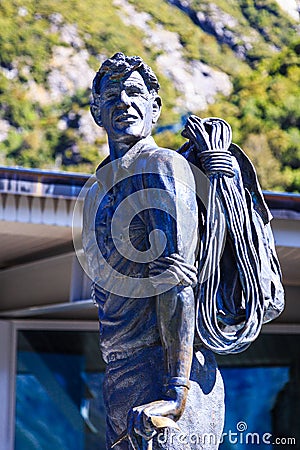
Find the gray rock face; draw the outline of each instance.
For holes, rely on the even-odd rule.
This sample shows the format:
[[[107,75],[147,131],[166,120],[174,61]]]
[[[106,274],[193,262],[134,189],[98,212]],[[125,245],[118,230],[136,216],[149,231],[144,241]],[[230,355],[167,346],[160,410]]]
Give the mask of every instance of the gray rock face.
[[[213,69],[207,65],[199,61],[194,60],[188,66],[179,52],[172,52],[171,54],[165,53],[161,55],[157,58],[157,64],[164,75],[170,78],[181,95],[177,100],[177,107],[179,111],[198,111],[206,108],[208,104],[214,103],[215,97],[217,93],[222,93],[226,95],[230,94],[232,86],[228,76],[224,73]]]
[[[88,63],[89,54],[86,49],[78,50],[71,47],[57,46],[53,48],[53,54],[51,64],[52,68],[47,79],[51,97],[54,102],[62,99],[64,95],[72,95],[79,89],[85,89],[90,88],[93,77],[93,72]]]
[[[83,41],[82,40],[78,35],[77,26],[73,24],[66,24],[62,27],[61,32],[61,37],[62,41],[70,45],[75,48],[79,49],[83,47],[84,45]]]
[[[10,125],[8,121],[6,120],[0,119],[0,142],[2,142],[8,137],[8,133],[10,128]]]
[[[284,11],[288,13],[291,17],[298,21],[299,21],[299,9],[300,11],[299,2],[296,1],[298,0],[276,0],[277,2]]]
[[[190,2],[187,0],[166,0],[171,4],[177,7],[187,14],[195,24],[199,26],[205,32],[212,35],[217,38],[219,43],[226,44],[235,51],[239,58],[245,59],[247,53],[252,47],[251,43],[256,36],[250,37],[244,36],[237,32],[236,29],[238,23],[236,19],[222,10],[216,5],[213,3],[207,2],[203,2],[203,7],[201,11],[198,11],[192,8]]]
[[[104,139],[105,134],[104,130],[97,127],[91,116],[90,112],[88,111],[81,110],[80,113],[80,117],[78,122],[80,135],[84,141],[90,144],[93,144],[100,136]],[[108,151],[104,152],[108,154]]]
[[[181,112],[198,111],[205,108],[214,101],[215,96],[219,93],[227,95],[232,91],[232,85],[228,76],[223,72],[216,70],[201,62],[196,60],[188,62],[184,56],[184,49],[180,41],[178,34],[165,29],[159,24],[154,25],[149,14],[136,11],[133,5],[126,0],[114,0],[114,5],[120,9],[120,15],[124,23],[142,29],[145,35],[145,41],[149,45],[158,50],[159,55],[156,60],[157,66],[164,75],[171,80],[179,94],[176,109]]]

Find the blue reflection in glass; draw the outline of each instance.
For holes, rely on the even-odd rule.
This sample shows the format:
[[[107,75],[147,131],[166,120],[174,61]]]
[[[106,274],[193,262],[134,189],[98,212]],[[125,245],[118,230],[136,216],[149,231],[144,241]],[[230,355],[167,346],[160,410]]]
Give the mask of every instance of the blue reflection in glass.
[[[35,353],[23,351],[18,353],[18,373],[16,379],[16,419],[15,450],[86,450],[105,450],[105,421],[102,394],[103,373],[86,373],[84,369],[85,358],[81,355]]]
[[[235,449],[235,450],[264,448],[270,450],[271,446],[263,442],[263,437],[266,432],[272,434],[271,415],[271,411],[277,396],[289,379],[289,367],[260,367],[240,368],[220,368],[224,380],[226,396],[226,415],[224,433],[223,442],[219,448],[223,450]],[[257,433],[251,437],[250,433]]]

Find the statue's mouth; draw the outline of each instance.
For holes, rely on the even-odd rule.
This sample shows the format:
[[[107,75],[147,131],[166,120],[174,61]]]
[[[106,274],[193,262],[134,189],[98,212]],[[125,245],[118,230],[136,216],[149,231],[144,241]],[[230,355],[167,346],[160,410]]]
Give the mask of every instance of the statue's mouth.
[[[138,118],[137,116],[130,114],[122,114],[116,117],[116,122],[118,123],[122,123],[126,122],[127,123],[131,123],[135,122]]]

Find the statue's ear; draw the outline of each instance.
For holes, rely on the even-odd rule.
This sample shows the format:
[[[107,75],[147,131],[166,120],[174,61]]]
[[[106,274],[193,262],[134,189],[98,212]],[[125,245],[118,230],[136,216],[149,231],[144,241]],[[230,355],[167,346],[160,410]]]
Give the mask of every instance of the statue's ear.
[[[155,124],[159,118],[162,106],[162,101],[160,96],[156,96],[153,101],[153,106],[152,119],[152,123]]]
[[[101,117],[100,107],[94,103],[92,103],[90,107],[90,110],[93,118],[97,125],[101,127],[103,126],[102,122]]]

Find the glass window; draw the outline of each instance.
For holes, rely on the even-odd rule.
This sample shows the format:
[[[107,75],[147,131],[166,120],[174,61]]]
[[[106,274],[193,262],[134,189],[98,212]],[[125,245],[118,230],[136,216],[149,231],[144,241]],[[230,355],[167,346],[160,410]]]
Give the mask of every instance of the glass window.
[[[98,346],[98,332],[53,331],[23,331],[18,333],[17,380],[16,381],[16,415],[15,450],[29,450],[33,449],[46,450],[83,450],[105,450],[105,416],[102,395],[102,385],[104,374],[104,366]]]
[[[105,366],[101,357],[98,342],[98,331],[18,331],[18,344],[16,394],[16,417],[15,450],[105,450],[105,413],[102,395],[102,386]],[[240,354],[217,358],[224,379],[226,396],[226,416],[223,441],[219,449],[226,450],[236,448],[240,450],[255,448],[285,448],[287,444],[295,447],[295,439],[300,443],[300,335],[276,334],[262,334],[248,350]]]
[[[295,442],[300,442],[300,373],[299,369],[300,353],[300,335],[287,335],[261,334],[259,338],[252,344],[248,350],[240,354],[227,356],[217,357],[224,381],[226,397],[226,416],[223,439],[220,449],[225,450],[234,448],[243,449],[259,448],[266,449],[274,448],[279,449],[291,445],[295,446]]]

